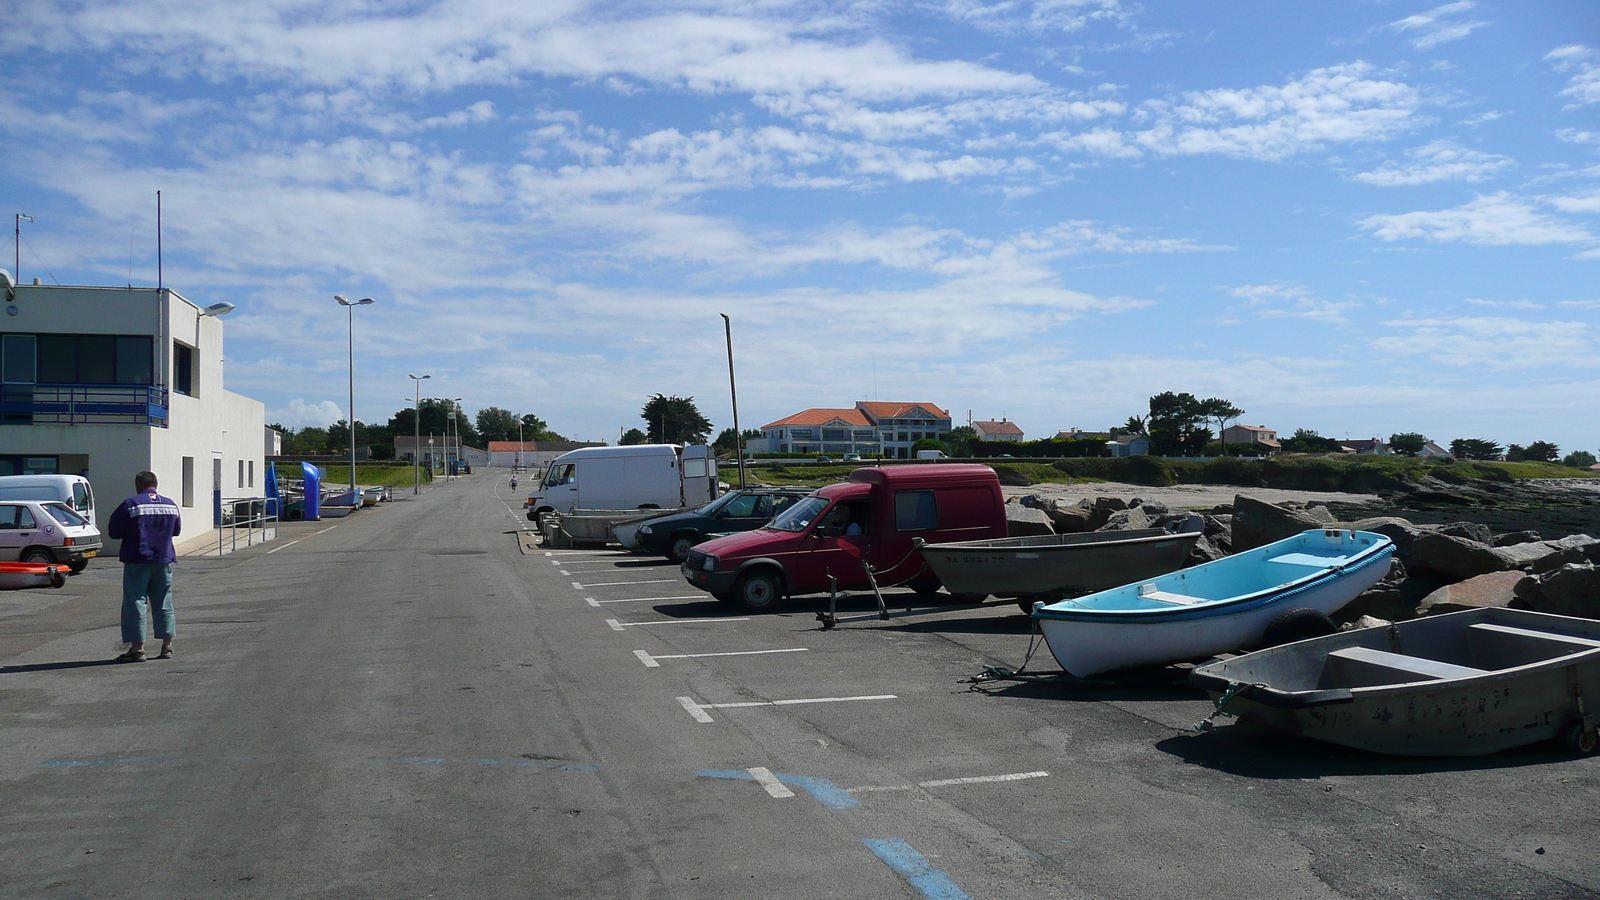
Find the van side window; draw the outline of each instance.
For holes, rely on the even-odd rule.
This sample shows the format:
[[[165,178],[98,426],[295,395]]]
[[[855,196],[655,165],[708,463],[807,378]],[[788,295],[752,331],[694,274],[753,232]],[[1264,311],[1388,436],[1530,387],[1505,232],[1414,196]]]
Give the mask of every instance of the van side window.
[[[707,461],[703,458],[690,458],[682,460],[682,475],[686,478],[695,478],[706,477],[707,473]]]
[[[934,491],[902,491],[895,494],[896,527],[898,531],[928,530],[938,528],[937,506]]]
[[[73,499],[73,508],[79,511],[85,511],[89,509],[89,494],[86,485],[80,482],[75,482],[72,487]]]
[[[575,482],[575,464],[565,464],[553,467],[546,481],[546,486],[551,487],[569,484]]]

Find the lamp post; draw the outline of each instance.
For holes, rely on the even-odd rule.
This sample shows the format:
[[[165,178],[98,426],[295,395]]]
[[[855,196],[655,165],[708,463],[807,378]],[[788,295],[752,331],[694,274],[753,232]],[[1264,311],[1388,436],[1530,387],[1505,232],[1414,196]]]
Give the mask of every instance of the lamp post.
[[[460,401],[465,398],[451,398],[451,426],[455,434],[454,443],[458,470],[460,469],[461,451],[459,422],[458,418]],[[447,430],[446,445],[446,459],[447,473],[449,470],[449,453],[451,441]]]
[[[416,387],[416,397],[414,403],[414,449],[413,453],[415,476],[414,494],[420,495],[420,381],[431,378],[431,374],[424,374],[420,376],[413,374],[407,375],[414,380]]]
[[[357,486],[355,473],[356,463],[356,447],[355,418],[353,396],[353,307],[361,305],[372,305],[375,301],[370,297],[351,302],[341,295],[335,294],[335,300],[347,309],[347,342],[349,402],[349,417],[348,421],[350,440],[350,478],[352,507],[359,505],[356,495]]]
[[[739,485],[742,490],[746,485],[744,456],[743,451],[742,434],[740,430],[737,409],[737,400],[733,353],[731,341],[731,320],[727,314],[719,314],[724,319],[728,358],[735,436],[735,447],[739,476]]]
[[[523,449],[523,420],[522,415],[519,411],[518,416],[518,433],[519,437],[518,444],[518,448],[514,458],[514,472],[521,470],[521,459],[520,455]]]

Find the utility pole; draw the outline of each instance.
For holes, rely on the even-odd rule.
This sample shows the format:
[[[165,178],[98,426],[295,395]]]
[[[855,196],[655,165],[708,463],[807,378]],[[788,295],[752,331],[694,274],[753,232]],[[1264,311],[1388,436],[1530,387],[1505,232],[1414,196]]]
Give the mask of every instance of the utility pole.
[[[420,495],[420,381],[431,378],[430,373],[419,376],[413,374],[407,376],[414,380],[416,387],[416,398],[414,404],[414,439],[413,452],[415,479],[414,494]]]
[[[20,269],[20,221],[25,219],[32,223],[36,222],[33,217],[22,213],[15,213],[14,242],[14,272],[16,284],[22,284]]]
[[[739,485],[742,490],[746,487],[746,476],[742,437],[738,420],[736,385],[733,353],[731,341],[731,319],[724,313],[720,316],[724,319],[730,380],[730,390],[731,394],[735,436],[735,448],[739,477]]]

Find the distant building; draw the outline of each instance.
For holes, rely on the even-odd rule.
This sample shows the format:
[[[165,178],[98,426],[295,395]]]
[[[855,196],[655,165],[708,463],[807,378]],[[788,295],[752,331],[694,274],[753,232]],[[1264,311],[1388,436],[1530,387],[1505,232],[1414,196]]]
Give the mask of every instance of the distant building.
[[[971,426],[977,431],[979,440],[992,441],[1020,442],[1024,440],[1024,432],[1016,424],[1004,419],[997,421],[974,421]]]
[[[418,437],[412,435],[394,436],[395,459],[416,463],[419,450],[421,465],[442,468],[451,460],[461,459],[462,446],[458,437],[453,434],[436,433],[430,434],[425,432]]]
[[[855,404],[856,408],[865,414],[878,431],[885,457],[907,459],[912,457],[912,447],[917,441],[926,439],[948,441],[952,427],[950,414],[934,404],[923,402],[872,402],[862,401]]]
[[[264,426],[264,455],[268,458],[282,456],[282,434],[269,426]]]
[[[1225,429],[1222,433],[1222,442],[1229,445],[1251,444],[1273,453],[1281,451],[1281,444],[1278,440],[1276,431],[1263,426],[1236,424]]]
[[[1114,457],[1141,456],[1149,454],[1150,438],[1145,434],[1122,435],[1116,440],[1110,441],[1105,445],[1106,455]]]
[[[85,287],[35,284],[0,287],[5,313],[0,341],[0,474],[82,474],[98,496],[96,525],[104,534],[108,516],[133,490],[134,474],[147,469],[157,475],[161,492],[179,502],[185,527],[179,551],[212,537],[220,502],[262,496],[264,479],[264,404],[224,389],[223,315],[233,308],[226,303],[204,308],[169,289]]]
[[[748,452],[823,454],[841,455],[855,453],[865,457],[883,456],[883,444],[878,430],[864,411],[854,408],[811,408],[761,426],[762,438],[745,442]]]
[[[1375,437],[1368,439],[1360,439],[1340,441],[1339,444],[1343,452],[1363,455],[1391,455],[1393,450],[1381,439]]]
[[[1053,439],[1058,441],[1075,440],[1099,440],[1112,441],[1113,435],[1109,432],[1089,432],[1074,427],[1067,430],[1057,432]]]
[[[609,446],[604,442],[551,441],[490,441],[488,445],[486,465],[496,467],[542,468],[562,454],[581,448]],[[469,463],[477,465],[471,458],[472,448],[466,448],[469,453]]]
[[[1450,451],[1431,440],[1426,440],[1422,449],[1416,455],[1422,458],[1430,458],[1449,459],[1454,458]]]

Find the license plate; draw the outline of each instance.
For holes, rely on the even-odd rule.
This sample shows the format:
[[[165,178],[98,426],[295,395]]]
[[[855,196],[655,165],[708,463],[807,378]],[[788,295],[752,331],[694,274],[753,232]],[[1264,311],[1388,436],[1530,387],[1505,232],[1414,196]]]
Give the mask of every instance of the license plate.
[[[87,558],[94,557],[98,555],[98,550],[88,550],[83,555]]]

